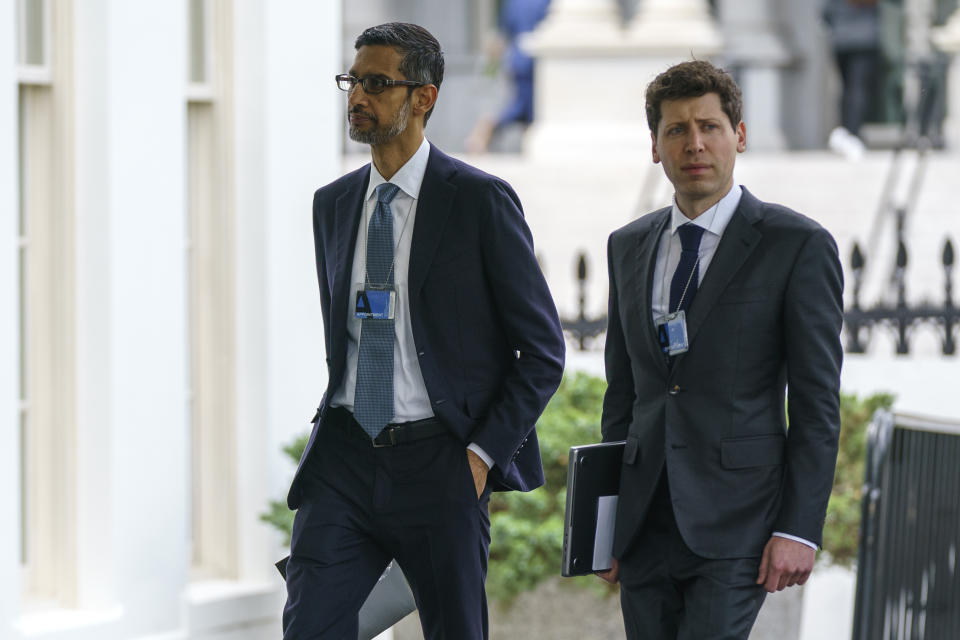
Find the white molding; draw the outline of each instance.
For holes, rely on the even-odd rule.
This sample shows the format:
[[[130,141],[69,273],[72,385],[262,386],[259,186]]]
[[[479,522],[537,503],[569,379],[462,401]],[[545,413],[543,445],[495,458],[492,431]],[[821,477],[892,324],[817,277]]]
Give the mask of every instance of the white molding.
[[[185,97],[190,102],[213,102],[216,96],[213,88],[210,83],[191,83],[187,84],[185,91]]]
[[[95,635],[99,633],[104,637],[108,637],[123,617],[123,610],[119,608],[104,610],[86,610],[55,608],[49,608],[32,612],[26,612],[17,620],[16,625],[25,637],[41,637],[47,635],[62,634],[70,634],[75,635],[86,634]]]
[[[24,85],[33,85],[48,86],[53,83],[53,73],[50,66],[26,65],[18,65],[17,70],[17,79],[19,84]]]
[[[280,618],[285,597],[285,590],[277,574],[274,582],[240,581],[206,581],[191,583],[184,596],[186,606],[187,628],[191,637],[208,634],[213,635],[226,629],[266,623],[280,629]]]

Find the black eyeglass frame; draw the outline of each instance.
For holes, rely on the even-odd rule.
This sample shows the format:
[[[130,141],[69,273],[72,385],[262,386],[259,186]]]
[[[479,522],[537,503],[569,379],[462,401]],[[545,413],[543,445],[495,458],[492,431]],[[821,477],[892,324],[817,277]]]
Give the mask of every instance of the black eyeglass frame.
[[[415,87],[426,86],[427,83],[407,80],[393,80],[377,75],[366,76],[362,78],[358,78],[349,74],[337,74],[335,80],[338,88],[343,91],[348,92],[352,90],[359,84],[363,88],[364,92],[370,95],[376,95],[381,93],[388,88],[398,86]],[[375,86],[368,88],[367,84],[374,81],[383,85],[378,90]],[[348,83],[346,88],[340,83]]]

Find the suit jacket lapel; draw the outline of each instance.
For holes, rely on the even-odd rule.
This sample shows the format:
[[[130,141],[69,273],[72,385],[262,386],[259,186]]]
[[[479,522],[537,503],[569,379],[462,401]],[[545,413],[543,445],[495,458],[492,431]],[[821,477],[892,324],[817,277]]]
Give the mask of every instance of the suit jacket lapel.
[[[331,332],[334,338],[333,345],[345,344],[346,321],[345,314],[348,303],[347,299],[350,288],[350,281],[359,226],[362,216],[366,187],[369,181],[369,165],[366,171],[359,174],[357,180],[338,197],[335,204],[334,247],[336,252],[335,259],[336,270],[333,281],[331,307]]]
[[[688,329],[688,341],[692,345],[698,331],[721,294],[755,249],[762,235],[753,225],[759,217],[760,205],[759,201],[744,189],[740,204],[728,224],[688,313],[687,323]]]
[[[446,223],[452,211],[452,207],[457,187],[448,180],[457,172],[449,157],[444,154],[431,144],[427,167],[419,194],[414,225],[408,276],[409,286],[409,299],[412,305],[422,286],[443,234]]]
[[[651,353],[653,360],[658,362],[663,374],[669,374],[666,360],[660,346],[655,324],[653,320],[652,301],[652,287],[660,239],[670,219],[670,207],[659,211],[659,218],[652,221],[647,233],[639,237],[635,266],[637,270],[637,278],[641,326],[643,327],[644,340]]]

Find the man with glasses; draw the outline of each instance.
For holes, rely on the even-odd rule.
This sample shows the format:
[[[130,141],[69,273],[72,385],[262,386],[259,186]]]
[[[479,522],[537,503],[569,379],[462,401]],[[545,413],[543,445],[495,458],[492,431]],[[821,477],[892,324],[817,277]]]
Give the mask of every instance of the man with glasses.
[[[284,639],[356,638],[358,609],[392,557],[410,581],[426,638],[486,639],[487,617],[484,587],[490,538],[487,504],[491,490],[532,490],[544,482],[534,424],[559,383],[563,370],[564,344],[557,313],[540,270],[516,194],[507,183],[445,155],[424,138],[424,127],[436,103],[445,65],[439,43],[423,27],[392,22],[365,30],[355,42],[356,56],[350,71],[335,80],[346,93],[350,138],[370,145],[373,162],[318,190],[314,196],[313,223],[329,382],[288,497],[289,508],[296,510],[287,575],[288,600],[284,612]]]

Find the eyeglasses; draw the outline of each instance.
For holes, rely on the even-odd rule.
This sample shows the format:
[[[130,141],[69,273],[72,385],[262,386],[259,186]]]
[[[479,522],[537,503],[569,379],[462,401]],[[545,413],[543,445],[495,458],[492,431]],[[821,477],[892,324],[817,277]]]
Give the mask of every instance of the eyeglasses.
[[[382,93],[387,87],[402,86],[415,87],[424,86],[425,83],[405,80],[393,80],[377,75],[366,76],[362,78],[357,78],[348,74],[340,74],[335,77],[337,85],[340,90],[350,92],[357,84],[361,85],[365,93],[372,95]]]

